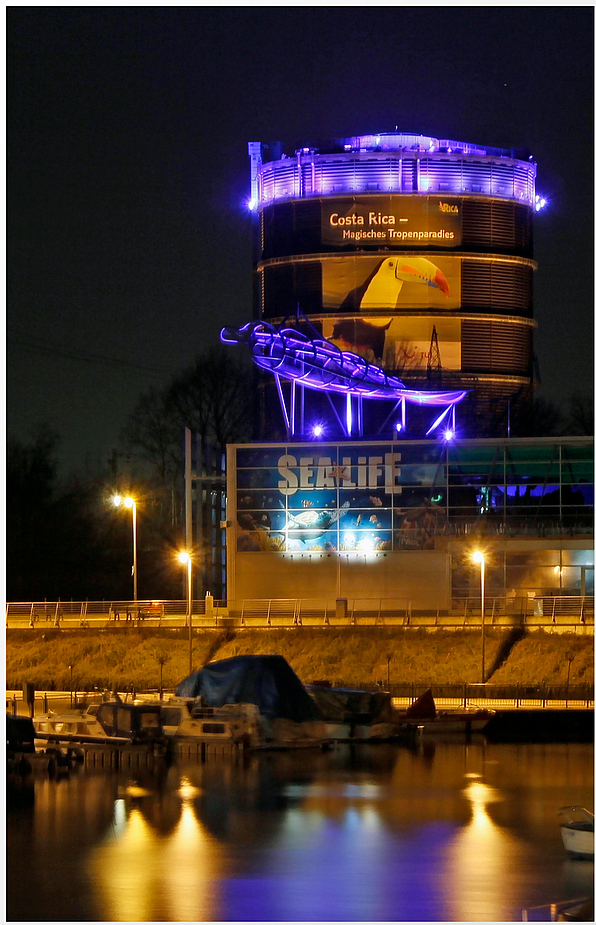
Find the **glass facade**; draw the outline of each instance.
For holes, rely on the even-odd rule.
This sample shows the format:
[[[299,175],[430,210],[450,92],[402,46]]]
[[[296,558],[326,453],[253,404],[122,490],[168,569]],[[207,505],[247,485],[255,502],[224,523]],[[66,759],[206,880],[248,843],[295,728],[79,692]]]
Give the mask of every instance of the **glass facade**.
[[[229,447],[235,458],[236,481],[237,551],[321,552],[334,550],[373,551],[435,548],[438,537],[461,536],[585,536],[593,533],[593,442],[591,438],[475,440],[440,443],[428,440],[257,445]],[[567,552],[564,560],[555,552],[547,561],[535,561],[536,569],[558,569],[556,585],[586,581],[580,570],[591,565]],[[515,557],[508,556],[507,569],[516,569]],[[529,566],[524,552],[523,569]]]

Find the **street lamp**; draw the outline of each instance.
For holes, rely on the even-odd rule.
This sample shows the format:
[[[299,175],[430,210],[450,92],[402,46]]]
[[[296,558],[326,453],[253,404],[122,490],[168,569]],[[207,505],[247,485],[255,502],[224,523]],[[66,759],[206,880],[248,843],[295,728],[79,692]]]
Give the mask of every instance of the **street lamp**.
[[[112,500],[114,505],[117,507],[124,503],[124,505],[132,510],[133,551],[133,565],[132,569],[133,579],[133,599],[136,606],[138,598],[137,589],[137,536],[136,513],[136,502],[130,496],[123,499],[119,496],[114,496]]]
[[[473,561],[480,564],[481,592],[481,637],[482,659],[482,684],[485,683],[485,603],[485,560],[484,556],[479,550],[473,553]]]
[[[180,562],[187,564],[187,590],[188,594],[187,603],[188,622],[189,632],[189,675],[192,674],[192,587],[192,559],[190,554],[186,552],[181,552],[179,555]]]

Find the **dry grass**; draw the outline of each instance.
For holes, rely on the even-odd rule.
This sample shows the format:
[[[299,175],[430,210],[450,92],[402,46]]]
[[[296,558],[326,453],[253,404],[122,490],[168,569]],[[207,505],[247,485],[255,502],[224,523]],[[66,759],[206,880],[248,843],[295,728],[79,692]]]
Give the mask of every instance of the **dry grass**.
[[[246,630],[236,633],[198,632],[193,641],[193,664],[196,669],[207,661],[243,654],[282,654],[304,682],[325,679],[348,686],[387,679],[388,663],[392,683],[454,684],[478,681],[481,655],[480,632],[371,627]],[[160,660],[163,664],[163,686],[171,690],[188,674],[189,648],[185,631],[125,631],[95,634],[84,631],[65,632],[56,630],[40,635],[22,631],[9,631],[6,647],[6,671],[7,689],[20,689],[24,682],[33,682],[38,689],[70,689],[70,664],[74,686],[79,690],[104,689],[156,689],[160,682]],[[531,633],[515,644],[504,664],[490,676],[490,682],[527,684],[565,684],[570,664],[570,683],[593,683],[594,641],[590,635]],[[506,634],[492,629],[485,636],[485,664],[489,671]]]
[[[491,682],[509,684],[516,683],[566,685],[568,669],[570,684],[592,684],[594,677],[594,642],[593,637],[570,634],[559,635],[541,632],[534,632],[513,647],[506,661],[491,678]]]

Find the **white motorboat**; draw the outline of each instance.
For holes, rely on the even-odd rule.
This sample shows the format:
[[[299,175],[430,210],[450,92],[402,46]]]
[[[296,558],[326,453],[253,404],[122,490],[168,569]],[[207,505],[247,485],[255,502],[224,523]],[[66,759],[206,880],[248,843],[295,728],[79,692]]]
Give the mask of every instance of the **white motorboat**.
[[[566,850],[571,856],[581,858],[594,858],[594,814],[583,807],[577,806],[564,806],[557,813],[563,844]]]
[[[259,720],[259,709],[253,704],[225,704],[220,707],[210,707],[205,705],[200,698],[173,697],[161,705],[161,714],[164,734],[171,739],[210,743],[221,742],[234,745],[241,744],[247,747],[256,745],[260,737]]]
[[[193,703],[191,710],[193,720],[201,725],[196,734],[202,735],[206,724],[222,724],[225,732],[228,728],[251,748],[271,749],[321,746],[328,743],[328,736],[316,705],[286,660],[278,655],[245,655],[208,663],[182,681],[176,688],[175,700],[185,699]],[[190,729],[188,723],[182,728]]]
[[[117,700],[90,706],[86,709],[72,709],[57,713],[50,711],[33,718],[33,722],[37,747],[46,747],[48,743],[69,744],[147,744],[164,742],[160,706],[151,704],[133,704]]]
[[[256,704],[248,702],[226,703],[216,707],[207,705],[201,696],[190,698],[174,696],[161,705],[164,734],[172,741],[181,745],[218,744],[254,749],[293,748],[327,741],[323,724],[310,722],[299,723],[280,717],[272,719],[263,715]]]
[[[103,738],[107,738],[107,733],[97,719],[97,706],[93,706],[86,709],[72,709],[59,712],[50,711],[34,717],[33,721],[36,737],[67,735],[72,736],[78,736],[82,735]]]

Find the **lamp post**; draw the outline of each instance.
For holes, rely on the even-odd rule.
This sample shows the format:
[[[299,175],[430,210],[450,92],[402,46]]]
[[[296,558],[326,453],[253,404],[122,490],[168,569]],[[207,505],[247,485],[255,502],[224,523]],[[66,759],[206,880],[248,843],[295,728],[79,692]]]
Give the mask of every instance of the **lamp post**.
[[[132,510],[133,553],[133,564],[132,568],[133,582],[133,599],[136,606],[138,598],[137,573],[137,534],[136,511],[136,502],[130,496],[123,499],[119,496],[114,496],[113,501],[114,505],[118,507],[122,503]]]
[[[192,674],[192,560],[190,554],[186,552],[179,553],[179,561],[187,564],[187,590],[188,594],[187,603],[188,622],[189,632],[189,675]]]
[[[485,629],[485,560],[484,556],[481,552],[477,551],[473,555],[473,561],[480,564],[481,594],[481,645],[482,653],[481,657],[482,661],[481,673],[483,685],[485,682],[485,637],[484,633]]]

